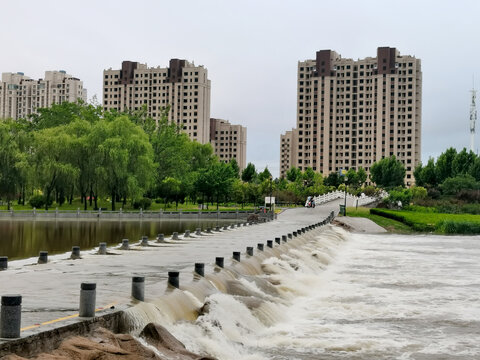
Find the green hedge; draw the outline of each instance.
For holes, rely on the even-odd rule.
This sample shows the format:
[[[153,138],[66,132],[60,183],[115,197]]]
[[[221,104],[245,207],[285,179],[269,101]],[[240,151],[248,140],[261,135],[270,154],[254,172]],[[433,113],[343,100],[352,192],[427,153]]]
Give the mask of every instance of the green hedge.
[[[424,232],[433,232],[449,234],[480,234],[480,216],[471,214],[450,214],[426,212],[404,211],[398,211],[382,209],[370,209],[370,213],[392,219],[401,222],[410,227],[415,231]]]

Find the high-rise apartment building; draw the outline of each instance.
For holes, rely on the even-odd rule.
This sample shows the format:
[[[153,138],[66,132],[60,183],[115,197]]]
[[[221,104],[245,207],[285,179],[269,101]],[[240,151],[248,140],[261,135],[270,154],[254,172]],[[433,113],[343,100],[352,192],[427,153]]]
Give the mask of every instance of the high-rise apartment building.
[[[44,79],[33,80],[20,72],[16,73],[2,73],[2,80],[0,84],[0,118],[11,118],[15,119],[28,117],[28,115],[35,113],[38,108],[44,108],[49,107],[53,104],[59,104],[63,102],[76,102],[78,99],[87,100],[87,90],[83,88],[83,82],[61,70],[59,71],[46,71]]]
[[[171,59],[168,67],[147,67],[147,65],[129,61],[123,61],[121,70],[108,69],[103,71],[103,106],[105,110],[115,109],[120,111],[141,109],[145,105],[149,116],[158,121],[162,114],[163,109],[170,105],[168,120],[179,125],[190,138],[201,143],[207,143],[209,139],[210,113],[210,92],[211,86],[207,69],[202,66],[197,66],[185,60]]]
[[[217,155],[220,160],[226,163],[230,162],[231,159],[235,158],[240,169],[242,172],[246,166],[246,148],[247,128],[240,125],[234,125],[225,120],[210,118],[210,142],[214,150],[215,155]]]
[[[377,56],[356,60],[343,58],[335,52],[330,50],[317,51],[315,59],[298,62],[297,97],[297,140],[295,146],[295,156],[285,156],[289,152],[281,150],[280,176],[284,176],[291,165],[304,169],[308,167],[325,175],[343,169],[363,167],[368,173],[372,163],[393,155],[403,162],[407,171],[405,180],[407,185],[412,185],[414,181],[413,172],[421,157],[421,106],[422,82],[421,61],[413,56],[401,55],[395,48],[381,47],[377,49]],[[288,138],[287,134],[282,137],[281,147],[285,144],[283,137]],[[291,145],[296,141],[290,140]]]
[[[290,131],[286,131],[286,133],[281,135],[280,142],[281,145],[280,150],[280,175],[285,176],[287,171],[292,167],[297,165],[298,138],[298,133],[297,129],[293,129]]]

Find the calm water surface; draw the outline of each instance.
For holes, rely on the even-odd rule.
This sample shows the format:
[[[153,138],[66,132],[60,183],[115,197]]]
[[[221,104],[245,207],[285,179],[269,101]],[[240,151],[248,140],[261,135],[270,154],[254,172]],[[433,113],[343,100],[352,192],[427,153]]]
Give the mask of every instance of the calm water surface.
[[[14,220],[0,220],[0,256],[9,256],[9,260],[13,260],[37,256],[39,252],[44,250],[52,254],[59,254],[71,250],[72,246],[79,246],[83,250],[95,248],[101,242],[105,242],[109,245],[120,244],[122,239],[127,238],[132,244],[145,235],[153,239],[160,233],[164,233],[166,237],[174,232],[183,232],[187,229],[193,231],[199,227],[203,229],[220,225],[229,224],[235,221],[233,220],[200,219],[184,220],[109,220],[64,220],[58,221],[48,219],[42,220],[16,219]]]

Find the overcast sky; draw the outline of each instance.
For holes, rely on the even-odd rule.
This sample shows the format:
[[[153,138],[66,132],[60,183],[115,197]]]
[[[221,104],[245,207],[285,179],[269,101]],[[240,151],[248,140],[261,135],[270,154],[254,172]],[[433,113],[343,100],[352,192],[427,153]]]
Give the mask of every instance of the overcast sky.
[[[298,60],[313,59],[318,49],[333,49],[345,57],[354,59],[375,56],[378,45],[395,47],[403,54],[413,55],[422,60],[423,80],[422,158],[424,162],[431,156],[437,156],[448,147],[453,146],[459,149],[469,146],[469,105],[473,74],[477,76],[476,82],[480,85],[480,1],[370,1],[366,0],[340,1],[207,1],[141,1],[100,1],[0,0],[0,72],[23,72],[34,79],[42,77],[45,70],[63,70],[82,79],[90,97],[96,94],[100,102],[102,95],[102,71],[107,68],[119,69],[123,60],[138,61],[153,66],[167,66],[170,58],[183,58],[207,67],[212,84],[211,99],[211,116],[247,126],[247,160],[262,169],[267,165],[275,177],[279,175],[279,135],[296,125],[296,73]],[[476,147],[480,146],[480,136],[477,136]]]

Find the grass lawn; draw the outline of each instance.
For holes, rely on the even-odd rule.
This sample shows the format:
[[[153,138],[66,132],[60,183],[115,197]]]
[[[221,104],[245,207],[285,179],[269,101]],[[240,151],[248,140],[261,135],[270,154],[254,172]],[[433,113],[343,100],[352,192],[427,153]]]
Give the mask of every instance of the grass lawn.
[[[425,232],[433,232],[443,234],[480,234],[480,215],[466,214],[453,214],[411,211],[401,211],[382,209],[372,209],[377,216],[383,216],[391,219],[400,221],[414,230]]]
[[[70,206],[68,202],[59,207],[55,202],[49,208],[49,210],[55,210],[56,206],[60,210],[77,210],[77,208],[84,209],[84,206],[79,199],[75,199]],[[220,204],[219,211],[225,211],[246,210],[250,211],[254,209],[253,204],[246,204],[242,209],[241,205],[231,203],[226,206],[224,204]],[[171,203],[165,208],[164,203],[158,204],[152,201],[152,204],[148,211],[157,211],[161,210],[170,211],[176,211],[175,203]],[[187,211],[198,211],[198,204],[178,204],[178,210]],[[139,211],[134,209],[133,209],[129,201],[124,208],[122,202],[116,202],[116,208],[117,212],[121,207],[125,211]],[[19,205],[14,201],[11,206],[15,210],[32,210],[32,207],[28,203],[25,206]],[[109,201],[98,199],[98,206],[111,211],[111,202]],[[209,204],[208,210],[204,209],[204,211],[217,211],[216,204]],[[0,205],[0,210],[7,210],[7,205]],[[93,211],[94,206],[88,206],[87,210]],[[43,209],[36,209],[40,211]]]
[[[355,207],[347,207],[347,216],[356,217],[362,217],[370,219],[378,225],[384,228],[389,232],[393,233],[408,234],[415,232],[411,227],[399,221],[388,218],[378,215],[370,214],[370,208],[360,207],[356,210]]]

